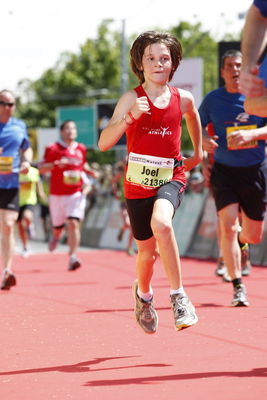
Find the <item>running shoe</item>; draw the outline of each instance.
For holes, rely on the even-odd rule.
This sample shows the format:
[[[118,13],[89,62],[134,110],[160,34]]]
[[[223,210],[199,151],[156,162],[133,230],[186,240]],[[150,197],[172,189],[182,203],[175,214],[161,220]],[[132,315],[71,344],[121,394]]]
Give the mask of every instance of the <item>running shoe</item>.
[[[247,244],[245,244],[241,250],[241,268],[242,276],[246,276],[250,275],[251,271],[251,263],[249,259],[249,245]]]
[[[226,269],[226,270],[222,277],[222,280],[225,282],[231,282],[232,280],[232,279],[229,274],[227,268]]]
[[[73,261],[71,260],[70,260],[68,268],[69,271],[73,271],[81,267],[81,262],[77,259]]]
[[[1,284],[0,290],[9,290],[11,286],[15,286],[16,284],[16,280],[15,275],[8,271],[5,271],[4,274]]]
[[[139,297],[137,293],[138,286],[138,282],[139,281],[135,280],[132,290],[133,290],[133,294],[135,302],[135,314],[137,322],[144,331],[145,333],[152,334],[156,332],[158,325],[158,316],[153,304],[153,297],[150,301],[146,301]]]
[[[50,252],[54,251],[56,248],[58,244],[59,240],[53,237],[52,238],[49,242],[49,243],[48,247]]]
[[[129,256],[134,256],[135,254],[135,250],[132,248],[128,248],[127,251],[126,251]]]
[[[188,297],[188,296],[185,295],[175,294],[170,296],[171,305],[173,310],[174,316],[175,329],[177,330],[177,331],[191,326],[197,323],[198,319],[198,318],[195,312],[195,309]]]
[[[21,256],[25,258],[27,258],[30,254],[30,250],[27,248],[23,248],[21,252]]]
[[[249,306],[249,303],[247,297],[246,289],[243,283],[234,288],[234,293],[232,302],[232,306],[236,307],[243,306]]]
[[[223,275],[227,270],[226,266],[225,265],[222,257],[219,257],[217,261],[217,266],[215,272],[215,274],[219,276],[223,276]]]

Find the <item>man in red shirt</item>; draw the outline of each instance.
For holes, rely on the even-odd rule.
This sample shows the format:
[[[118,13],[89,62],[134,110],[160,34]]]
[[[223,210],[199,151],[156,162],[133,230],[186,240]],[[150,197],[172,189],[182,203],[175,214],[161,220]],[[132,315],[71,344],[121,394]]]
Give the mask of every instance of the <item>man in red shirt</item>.
[[[80,221],[83,219],[86,202],[86,196],[90,188],[90,182],[85,173],[93,174],[86,161],[86,147],[82,144],[75,141],[77,134],[77,129],[74,121],[68,120],[63,122],[60,128],[60,140],[50,145],[45,149],[44,160],[40,166],[41,174],[50,171],[51,175],[50,183],[49,206],[53,229],[53,234],[49,244],[49,250],[54,251],[60,239],[63,228],[66,224],[68,247],[69,245],[69,270],[75,270],[81,266],[80,260],[76,257],[76,252],[80,242]]]

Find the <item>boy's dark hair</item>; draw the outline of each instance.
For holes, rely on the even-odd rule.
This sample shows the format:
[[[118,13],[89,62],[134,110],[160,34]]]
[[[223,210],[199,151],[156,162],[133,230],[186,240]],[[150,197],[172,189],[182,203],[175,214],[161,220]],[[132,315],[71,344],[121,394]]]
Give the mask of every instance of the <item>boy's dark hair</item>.
[[[222,55],[221,60],[221,68],[224,68],[225,59],[229,57],[241,57],[242,59],[242,54],[239,50],[233,49],[229,49],[231,50],[228,50]]]
[[[62,131],[68,123],[73,122],[75,125],[75,121],[71,120],[66,120],[62,122],[60,126],[60,131]]]
[[[172,62],[172,70],[169,77],[169,81],[171,80],[175,71],[178,67],[182,58],[182,48],[180,43],[172,34],[153,31],[146,31],[138,36],[135,40],[131,48],[130,53],[131,61],[130,59],[132,71],[137,76],[140,83],[144,83],[144,75],[141,69],[142,65],[142,58],[146,47],[151,45],[155,43],[161,43],[165,44],[170,51]]]

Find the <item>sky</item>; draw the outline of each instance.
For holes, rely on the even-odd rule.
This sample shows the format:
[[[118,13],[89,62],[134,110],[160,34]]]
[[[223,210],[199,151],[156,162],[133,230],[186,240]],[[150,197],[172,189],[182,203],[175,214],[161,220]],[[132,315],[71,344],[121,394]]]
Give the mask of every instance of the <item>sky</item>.
[[[125,32],[127,36],[157,27],[163,30],[178,25],[180,21],[187,21],[193,23],[200,22],[205,30],[209,31],[216,40],[220,40],[224,33],[240,33],[245,20],[239,17],[246,12],[253,0],[224,0],[219,2],[212,0],[136,0],[132,1],[126,0],[77,0],[70,2],[63,0],[46,0],[42,2],[37,0],[10,0],[1,3],[0,46],[0,89],[7,88],[16,92],[18,82],[23,79],[37,80],[46,69],[53,67],[63,51],[78,52],[80,46],[89,38],[96,38],[97,30],[103,20],[109,18],[115,20],[110,29],[121,31],[123,19],[125,23]]]

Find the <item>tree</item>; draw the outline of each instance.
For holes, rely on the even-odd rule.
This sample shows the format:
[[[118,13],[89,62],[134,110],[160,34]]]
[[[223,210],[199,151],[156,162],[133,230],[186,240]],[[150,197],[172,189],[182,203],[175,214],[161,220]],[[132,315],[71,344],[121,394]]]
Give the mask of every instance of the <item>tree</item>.
[[[27,123],[29,127],[51,127],[55,126],[55,111],[57,107],[69,105],[81,105],[94,103],[95,99],[105,95],[105,98],[117,98],[119,94],[120,74],[120,35],[116,32],[109,31],[109,25],[111,21],[103,21],[99,28],[97,40],[87,39],[85,43],[80,47],[78,54],[67,52],[61,54],[55,66],[45,71],[37,81],[24,80],[19,83],[19,90],[22,94],[18,107],[19,114]]]
[[[181,22],[177,27],[173,27],[171,31],[180,41],[182,45],[184,58],[199,57],[203,59],[204,66],[203,83],[203,95],[217,88],[218,84],[218,46],[217,42],[208,31],[204,31],[200,23],[194,24],[194,25],[187,22]],[[184,122],[183,120],[183,129],[182,140],[183,150],[189,150],[193,148]],[[228,34],[225,40],[229,41],[238,39]]]
[[[37,81],[24,80],[19,83],[19,91],[22,97],[18,103],[18,112],[20,117],[24,119],[30,128],[55,126],[55,112],[57,107],[71,105],[82,105],[94,103],[97,98],[116,99],[120,96],[121,52],[121,33],[112,31],[110,27],[112,20],[105,20],[99,25],[97,39],[87,39],[76,54],[69,52],[65,52],[61,54],[55,66],[46,70]],[[192,24],[183,21],[176,26],[169,29],[181,42],[183,48],[184,58],[195,57],[202,57],[204,61],[204,94],[217,87],[218,77],[217,43],[208,32],[203,29],[200,23]],[[129,68],[129,88],[139,85],[137,79]],[[191,149],[191,143],[184,127],[183,149]],[[127,54],[129,54],[130,43],[138,35],[133,35],[128,39]]]

